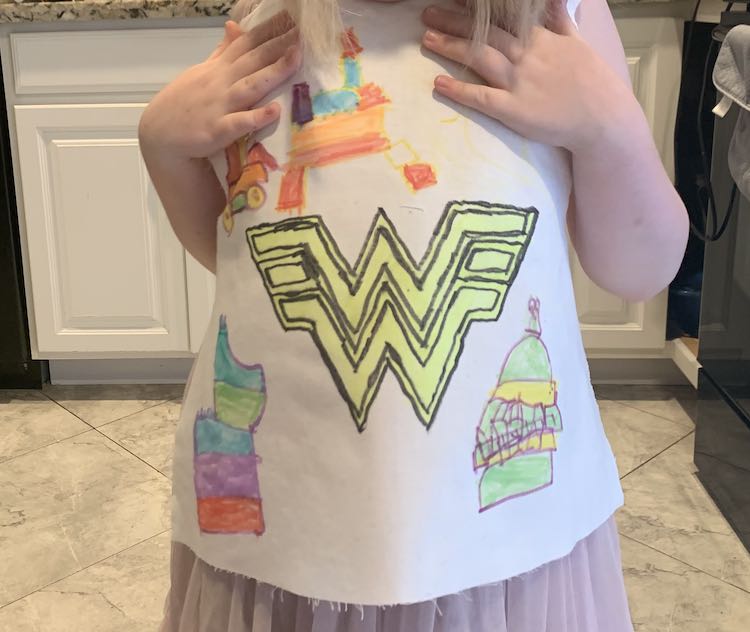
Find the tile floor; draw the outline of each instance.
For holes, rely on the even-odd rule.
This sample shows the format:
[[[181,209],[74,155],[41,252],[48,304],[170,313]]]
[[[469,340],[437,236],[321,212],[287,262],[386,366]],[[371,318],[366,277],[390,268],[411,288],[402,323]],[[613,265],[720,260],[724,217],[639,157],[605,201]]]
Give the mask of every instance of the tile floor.
[[[153,632],[158,628],[167,581],[169,545],[168,510],[171,440],[179,409],[180,387],[50,387],[41,392],[0,391],[0,632]],[[617,456],[627,502],[618,517],[622,538],[623,562],[637,632],[738,632],[750,629],[750,558],[697,480],[692,462],[694,396],[688,388],[602,387],[597,389],[606,430]]]

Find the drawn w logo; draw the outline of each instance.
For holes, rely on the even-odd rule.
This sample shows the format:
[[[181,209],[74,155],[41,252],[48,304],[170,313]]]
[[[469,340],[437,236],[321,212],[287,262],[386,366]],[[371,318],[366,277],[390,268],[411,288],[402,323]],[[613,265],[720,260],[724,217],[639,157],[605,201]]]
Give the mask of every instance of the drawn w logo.
[[[379,209],[354,268],[343,257],[321,217],[311,216],[256,226],[246,231],[250,249],[284,330],[309,330],[360,431],[365,428],[369,409],[389,366],[422,423],[429,428],[463,349],[463,340],[472,322],[497,320],[531,239],[538,215],[538,211],[476,202],[452,202],[446,207],[422,260],[417,264],[384,210]]]

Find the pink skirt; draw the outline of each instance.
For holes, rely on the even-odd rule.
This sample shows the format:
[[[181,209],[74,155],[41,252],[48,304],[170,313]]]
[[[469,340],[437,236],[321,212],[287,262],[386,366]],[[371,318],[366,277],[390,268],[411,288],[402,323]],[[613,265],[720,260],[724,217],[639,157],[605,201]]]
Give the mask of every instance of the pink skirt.
[[[346,605],[312,601],[245,577],[214,569],[200,559],[185,545],[173,542],[171,569],[171,590],[166,602],[166,614],[162,632],[633,632],[623,579],[619,539],[614,518],[610,518],[605,524],[579,543],[569,555],[519,577],[421,603],[383,607]]]

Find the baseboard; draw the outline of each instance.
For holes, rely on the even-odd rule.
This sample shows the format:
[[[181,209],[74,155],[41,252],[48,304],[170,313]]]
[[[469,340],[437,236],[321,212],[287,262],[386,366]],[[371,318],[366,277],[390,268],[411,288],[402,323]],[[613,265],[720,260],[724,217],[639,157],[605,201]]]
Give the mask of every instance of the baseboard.
[[[694,388],[698,389],[698,377],[701,366],[697,359],[696,352],[689,348],[683,340],[678,338],[667,343],[667,347],[675,364]]]
[[[185,382],[193,362],[191,358],[177,359],[64,360],[49,361],[50,381],[54,384],[142,384],[157,383],[168,384]],[[592,382],[599,384],[640,384],[683,385],[689,383],[671,358],[634,359],[618,359],[596,358],[589,360]]]
[[[589,359],[589,363],[592,382],[596,384],[624,384],[667,385],[687,385],[690,383],[671,358],[631,359],[619,358],[613,359],[603,358]]]
[[[50,360],[49,371],[51,383],[64,385],[81,384],[176,384],[185,383],[194,360],[190,358],[178,359],[128,359],[106,360],[89,359],[85,360]]]

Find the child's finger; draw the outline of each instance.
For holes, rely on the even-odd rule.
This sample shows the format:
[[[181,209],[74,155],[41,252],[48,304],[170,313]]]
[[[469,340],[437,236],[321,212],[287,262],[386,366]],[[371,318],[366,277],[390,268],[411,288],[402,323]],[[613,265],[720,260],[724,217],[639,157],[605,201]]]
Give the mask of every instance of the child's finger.
[[[570,36],[578,36],[578,31],[567,9],[567,0],[549,0],[547,13],[546,28],[551,31],[561,35]]]
[[[276,121],[279,117],[281,109],[278,103],[273,102],[264,106],[255,109],[229,114],[223,117],[218,127],[217,140],[224,148],[245,135],[251,135]]]
[[[499,50],[487,45],[475,48],[469,40],[455,37],[429,30],[424,36],[423,43],[429,49],[447,58],[471,68],[492,86],[507,88],[510,84],[513,71],[512,64]]]
[[[430,6],[425,9],[422,14],[422,19],[425,25],[436,30],[458,37],[470,38],[473,32],[473,18],[464,14],[446,10],[440,7]]]
[[[470,16],[446,10],[439,7],[428,7],[423,13],[423,21],[427,26],[440,32],[459,37],[469,39],[473,36],[474,26],[474,19]],[[508,32],[496,26],[492,26],[488,34],[487,44],[499,50],[509,59],[514,62],[518,60],[523,53],[523,46],[518,38]]]
[[[299,45],[299,31],[295,28],[279,36],[267,41],[234,61],[231,66],[230,77],[231,81],[235,82],[255,73],[266,67],[275,63],[284,57],[291,48]]]
[[[249,31],[239,38],[234,41],[226,50],[224,55],[229,62],[233,62],[240,57],[269,41],[289,31],[295,27],[295,23],[287,11],[282,11]]]
[[[236,22],[229,20],[224,24],[224,38],[209,57],[209,60],[214,59],[221,55],[234,40],[242,34],[239,26]]]
[[[293,75],[299,69],[302,57],[300,46],[292,46],[284,56],[273,64],[265,67],[253,74],[245,77],[236,82],[229,90],[229,107],[234,111],[247,109],[257,103],[276,88],[281,85]]]
[[[512,98],[511,94],[505,90],[493,88],[487,86],[460,81],[445,75],[441,75],[435,79],[435,90],[440,94],[454,101],[484,114],[503,123],[509,118]]]

